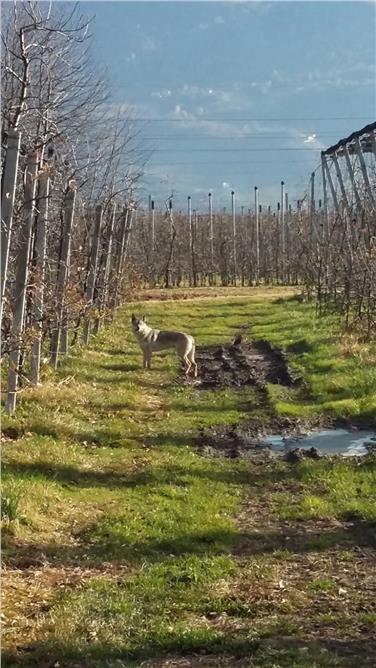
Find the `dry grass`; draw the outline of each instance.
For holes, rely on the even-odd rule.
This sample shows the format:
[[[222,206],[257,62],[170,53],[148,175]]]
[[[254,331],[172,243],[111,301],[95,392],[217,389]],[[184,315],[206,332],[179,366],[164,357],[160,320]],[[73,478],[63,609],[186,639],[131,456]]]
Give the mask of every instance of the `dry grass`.
[[[349,358],[354,357],[358,358],[361,364],[376,366],[376,352],[374,343],[366,343],[357,335],[353,333],[345,333],[340,338],[338,344],[338,349],[339,355],[345,358]]]
[[[163,289],[159,288],[136,290],[131,291],[127,297],[127,302],[169,301],[190,300],[212,300],[218,298],[234,299],[235,298],[253,299],[257,300],[261,296],[268,300],[276,298],[289,297],[299,294],[302,291],[296,287],[287,287],[269,286],[251,287],[231,286],[227,287],[215,286],[214,287],[184,288],[177,288]]]

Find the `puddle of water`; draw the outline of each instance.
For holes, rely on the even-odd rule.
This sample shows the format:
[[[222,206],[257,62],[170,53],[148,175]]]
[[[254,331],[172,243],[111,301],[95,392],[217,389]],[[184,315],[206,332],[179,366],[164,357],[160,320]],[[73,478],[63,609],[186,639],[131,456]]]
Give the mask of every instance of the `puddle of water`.
[[[263,442],[274,450],[281,452],[286,452],[296,448],[309,449],[313,447],[322,452],[327,454],[347,456],[363,455],[367,454],[366,443],[373,443],[376,447],[376,431],[368,431],[364,430],[352,431],[338,428],[338,429],[323,430],[311,433],[311,434],[293,437],[286,437],[279,435],[268,435],[263,438]]]

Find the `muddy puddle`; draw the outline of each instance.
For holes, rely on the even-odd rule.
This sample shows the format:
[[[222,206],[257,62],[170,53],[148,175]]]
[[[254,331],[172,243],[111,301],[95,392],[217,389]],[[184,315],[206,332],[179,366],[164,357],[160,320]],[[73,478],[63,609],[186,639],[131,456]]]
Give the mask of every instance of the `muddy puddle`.
[[[331,455],[354,456],[365,455],[371,450],[376,450],[376,431],[360,430],[354,431],[341,428],[335,428],[333,429],[326,429],[306,434],[301,434],[297,436],[268,435],[262,438],[263,442],[273,450],[283,453],[287,453],[298,448],[304,451],[308,451],[314,447],[319,453]]]
[[[324,455],[361,456],[376,450],[376,430],[354,430],[339,428],[317,430],[309,433],[288,435],[274,434],[255,436],[253,428],[249,428],[245,425],[233,425],[231,426],[222,426],[202,432],[198,447],[202,453],[211,456],[234,458],[261,459],[282,458],[292,462],[299,461],[305,458],[317,459]]]
[[[202,430],[197,441],[200,452],[208,456],[255,459],[282,458],[294,462],[309,457],[316,459],[324,455],[359,456],[376,450],[376,428],[364,430],[333,425],[316,423],[277,417],[273,413],[269,404],[267,389],[267,384],[277,384],[288,388],[305,387],[303,378],[290,366],[285,352],[265,340],[247,341],[242,334],[238,334],[231,343],[220,346],[209,346],[197,348],[196,356],[199,372],[198,378],[185,380],[199,390],[212,390],[225,387],[240,388],[253,385],[258,395],[257,405],[263,408],[258,419],[255,415],[247,421],[236,424],[215,426],[209,429]]]

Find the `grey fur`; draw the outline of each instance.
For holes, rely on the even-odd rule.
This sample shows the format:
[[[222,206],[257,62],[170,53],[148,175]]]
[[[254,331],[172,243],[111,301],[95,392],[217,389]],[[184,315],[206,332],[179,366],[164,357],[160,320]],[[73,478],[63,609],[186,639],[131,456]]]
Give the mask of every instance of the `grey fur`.
[[[144,318],[137,317],[132,313],[132,328],[143,353],[143,367],[151,369],[151,358],[153,352],[171,348],[175,348],[178,355],[184,363],[186,373],[188,375],[193,366],[194,376],[197,377],[197,365],[195,359],[195,339],[190,335],[182,332],[168,331],[153,329],[147,324]]]

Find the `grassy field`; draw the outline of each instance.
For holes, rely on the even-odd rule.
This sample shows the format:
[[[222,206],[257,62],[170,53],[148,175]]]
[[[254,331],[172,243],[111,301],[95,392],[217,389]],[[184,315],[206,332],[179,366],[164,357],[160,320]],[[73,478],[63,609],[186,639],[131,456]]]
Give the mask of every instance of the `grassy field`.
[[[162,302],[146,295],[147,301],[121,308],[113,325],[93,340],[88,351],[75,349],[55,374],[46,368],[42,387],[22,389],[16,418],[3,417],[3,594],[7,602],[3,610],[3,666],[99,668],[217,666],[285,668],[372,666],[376,665],[374,550],[376,542],[376,462],[371,456],[357,461],[328,459],[291,465],[281,461],[260,462],[204,457],[192,446],[199,428],[238,422],[252,415],[263,423],[269,413],[303,420],[345,418],[360,424],[376,424],[376,347],[340,334],[335,318],[316,319],[314,306],[294,300],[290,291],[248,290],[185,295],[185,299]],[[191,331],[199,345],[226,342],[242,327],[249,337],[267,339],[287,350],[292,365],[302,373],[308,384],[297,390],[268,386],[268,406],[260,405],[253,389],[200,391],[179,382],[176,357],[168,353],[155,358],[154,370],[142,370],[140,352],[130,332],[130,312],[146,313],[152,324]]]

